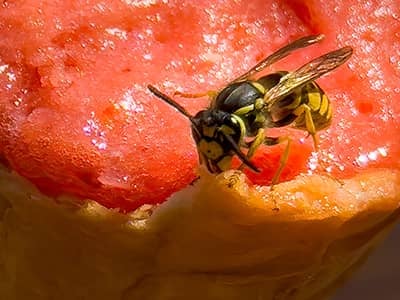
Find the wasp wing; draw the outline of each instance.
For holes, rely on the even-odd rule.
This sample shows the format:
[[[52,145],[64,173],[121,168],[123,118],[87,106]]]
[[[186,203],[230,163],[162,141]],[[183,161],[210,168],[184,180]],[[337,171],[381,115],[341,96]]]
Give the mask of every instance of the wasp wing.
[[[229,83],[230,84],[238,81],[245,80],[251,76],[261,71],[270,65],[284,58],[296,50],[304,48],[321,41],[325,37],[322,35],[310,35],[312,36],[307,36],[294,41],[283,47],[261,61],[245,73],[241,75]]]
[[[315,59],[304,65],[295,71],[288,74],[281,78],[279,83],[265,93],[264,100],[268,108],[281,99],[290,94],[297,88],[302,86],[307,83],[316,79],[340,66],[349,59],[353,51],[351,47],[347,46],[340,49],[330,52]]]

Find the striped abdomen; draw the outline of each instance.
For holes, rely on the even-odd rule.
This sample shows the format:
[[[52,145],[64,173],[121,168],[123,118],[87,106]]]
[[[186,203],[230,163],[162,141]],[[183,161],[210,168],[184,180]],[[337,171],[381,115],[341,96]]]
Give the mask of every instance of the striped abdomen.
[[[332,117],[332,108],[329,100],[324,92],[316,82],[310,82],[301,87],[296,89],[289,95],[273,104],[268,111],[270,122],[266,127],[279,127],[289,125],[302,130],[309,131],[306,125],[306,116],[305,111],[309,109],[316,132],[330,125]]]
[[[300,88],[300,92],[294,94],[298,97],[296,102],[300,102],[302,106],[303,105],[307,106],[310,110],[316,131],[322,130],[330,125],[332,118],[332,108],[329,100],[327,96],[324,92],[319,86],[316,82],[311,82]],[[307,130],[305,122],[305,114],[301,113],[295,120],[293,126],[299,129]],[[296,115],[296,110],[294,112]]]

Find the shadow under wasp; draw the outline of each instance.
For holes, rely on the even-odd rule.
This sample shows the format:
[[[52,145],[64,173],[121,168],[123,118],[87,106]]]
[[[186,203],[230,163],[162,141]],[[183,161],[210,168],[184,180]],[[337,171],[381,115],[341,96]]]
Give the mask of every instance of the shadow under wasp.
[[[212,173],[219,173],[231,168],[232,158],[236,155],[242,162],[241,169],[245,166],[256,172],[260,171],[250,160],[260,145],[274,145],[286,141],[287,145],[281,157],[279,166],[272,180],[272,185],[277,183],[288,158],[290,142],[290,138],[286,136],[271,137],[265,135],[265,129],[290,125],[295,128],[306,131],[313,139],[315,150],[318,146],[317,131],[327,128],[330,124],[332,119],[332,108],[326,94],[314,80],[338,67],[350,58],[353,51],[351,47],[347,46],[327,53],[308,62],[293,72],[280,71],[269,74],[256,79],[251,79],[267,67],[284,58],[293,52],[321,41],[324,35],[313,35],[301,38],[290,43],[265,58],[245,73],[230,82],[222,89],[216,92],[212,91],[201,94],[189,94],[178,92],[174,93],[182,97],[193,98],[207,96],[211,98],[210,106],[193,116],[183,107],[174,100],[151,85],[147,88],[156,96],[175,108],[190,120],[193,137],[196,143],[200,161]],[[241,149],[248,149],[244,153]]]

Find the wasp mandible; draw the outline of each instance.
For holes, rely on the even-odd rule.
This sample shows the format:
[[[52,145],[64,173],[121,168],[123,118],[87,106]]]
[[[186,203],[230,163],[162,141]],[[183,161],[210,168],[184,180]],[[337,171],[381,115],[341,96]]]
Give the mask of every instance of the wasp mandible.
[[[174,100],[151,85],[147,88],[156,96],[175,108],[190,120],[193,135],[199,155],[200,163],[205,164],[210,173],[219,173],[230,168],[233,156],[237,156],[242,162],[242,167],[246,166],[256,172],[260,171],[250,160],[257,148],[262,144],[273,145],[286,141],[287,145],[280,161],[280,165],[271,183],[276,184],[287,160],[289,151],[290,138],[285,136],[277,137],[270,137],[265,135],[265,129],[290,125],[295,128],[306,131],[312,136],[315,148],[318,149],[317,131],[327,128],[330,124],[332,119],[332,110],[330,102],[324,91],[314,80],[342,65],[349,59],[353,51],[351,47],[347,46],[327,53],[314,59],[292,72],[280,71],[269,74],[256,79],[251,79],[264,69],[295,51],[319,42],[323,39],[324,35],[313,35],[298,39],[281,48],[261,61],[245,73],[233,80],[218,92],[209,92],[201,94],[188,94],[176,92],[179,96],[193,98],[209,95],[211,99],[210,106],[193,116],[183,107]],[[244,153],[242,149],[248,149]]]

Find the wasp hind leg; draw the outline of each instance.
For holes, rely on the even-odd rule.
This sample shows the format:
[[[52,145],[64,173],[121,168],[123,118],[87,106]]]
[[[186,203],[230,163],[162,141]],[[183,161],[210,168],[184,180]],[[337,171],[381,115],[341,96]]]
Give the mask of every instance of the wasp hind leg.
[[[308,105],[304,104],[297,108],[295,112],[297,115],[301,115],[303,112],[305,116],[305,120],[306,128],[307,132],[312,136],[314,144],[314,148],[317,152],[319,149],[319,142],[317,134],[316,136],[316,131],[313,118],[312,119],[311,109]],[[330,168],[329,163],[319,159],[318,162],[322,170],[326,170],[324,175],[339,183],[342,187],[344,183],[342,180],[341,180],[331,175],[327,170]]]
[[[306,129],[305,127],[306,130],[311,136],[313,140],[315,150],[317,151],[319,147],[319,142],[318,137],[316,133],[316,130],[313,118],[311,113],[311,109],[308,105],[304,104],[301,104],[294,112],[295,115],[300,116],[304,114]]]

